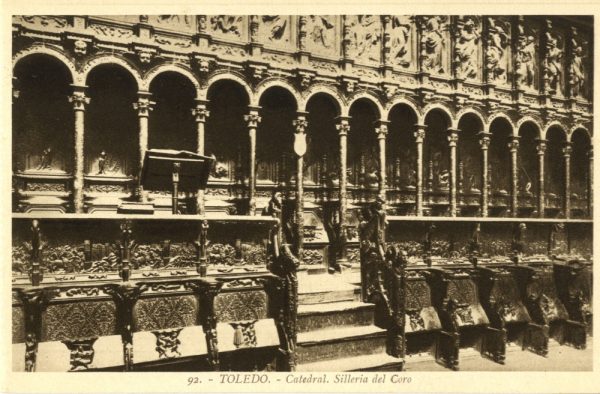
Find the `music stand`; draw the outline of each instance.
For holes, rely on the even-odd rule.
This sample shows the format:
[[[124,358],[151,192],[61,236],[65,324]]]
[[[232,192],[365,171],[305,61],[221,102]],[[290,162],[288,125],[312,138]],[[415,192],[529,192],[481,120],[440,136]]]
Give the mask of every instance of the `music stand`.
[[[152,149],[147,151],[144,158],[141,179],[141,183],[145,190],[150,190],[171,191],[172,195],[172,213],[177,215],[178,201],[178,191],[194,192],[205,189],[206,187],[213,158],[186,151],[181,151],[166,149]]]

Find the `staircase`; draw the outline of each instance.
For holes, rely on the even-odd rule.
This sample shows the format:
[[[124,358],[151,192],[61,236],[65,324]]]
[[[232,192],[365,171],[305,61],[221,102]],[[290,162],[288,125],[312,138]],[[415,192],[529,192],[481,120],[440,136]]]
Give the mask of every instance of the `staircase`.
[[[352,283],[356,276],[345,274],[324,274],[312,275],[299,273],[299,282],[298,333],[297,348],[297,371],[331,372],[358,371],[398,371],[401,366],[400,360],[386,354],[386,331],[374,325],[374,304],[360,302],[360,287]]]

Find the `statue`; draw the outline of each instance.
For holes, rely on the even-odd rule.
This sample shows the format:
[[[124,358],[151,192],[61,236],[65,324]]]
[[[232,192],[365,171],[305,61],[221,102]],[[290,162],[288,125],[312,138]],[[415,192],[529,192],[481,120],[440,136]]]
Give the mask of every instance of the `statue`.
[[[105,151],[103,150],[100,154],[100,156],[98,162],[98,175],[103,174],[105,174],[106,156],[107,156]]]
[[[572,52],[572,57],[570,67],[569,80],[569,84],[571,88],[571,96],[576,97],[584,95],[585,77],[585,70],[584,59],[585,57],[583,47],[587,47],[587,42],[578,40],[577,38],[578,34],[576,28],[572,28],[572,35],[571,44],[573,49]]]
[[[210,18],[211,26],[212,30],[220,33],[227,34],[232,34],[239,37],[242,35],[240,29],[242,21],[242,17],[235,15],[215,15]]]
[[[468,17],[463,21],[458,24],[457,39],[455,49],[455,57],[456,73],[458,78],[466,79],[467,78],[476,78],[478,65],[476,61],[477,59],[477,51],[480,35],[476,25],[476,21],[473,17]]]
[[[394,64],[404,67],[410,67],[410,38],[411,24],[402,22],[401,16],[391,16],[391,40],[390,44],[391,50],[391,58]]]
[[[488,36],[486,57],[486,67],[488,71],[488,81],[491,82],[495,81],[506,82],[507,76],[506,63],[504,59],[507,46],[509,45],[510,39],[507,33],[508,28],[506,24],[502,22],[497,18],[489,17],[488,20],[489,29]]]
[[[53,156],[52,148],[48,147],[43,150],[40,158],[40,162],[37,168],[38,170],[41,169],[50,169],[51,167]]]
[[[285,35],[288,21],[287,17],[278,15],[262,15],[262,21],[264,26],[270,28],[268,37],[269,41],[279,41],[286,38]]]
[[[322,15],[309,15],[309,22],[312,28],[308,33],[312,43],[323,47],[327,49],[332,48],[334,43],[335,31],[335,25],[330,21],[331,17],[326,16]]]
[[[563,75],[563,69],[562,60],[564,51],[562,39],[558,34],[554,34],[551,32],[552,26],[552,22],[547,19],[546,44],[546,76],[548,85],[553,93],[562,91]]]
[[[445,72],[443,61],[443,53],[445,45],[445,41],[443,33],[446,23],[446,17],[440,16],[433,16],[429,17],[424,17],[421,21],[422,25],[421,50],[422,63],[423,71],[432,71],[440,74]]]
[[[530,88],[534,88],[536,75],[535,71],[536,63],[536,47],[534,35],[527,35],[522,21],[519,22],[519,36],[517,44],[516,61],[516,69],[517,81],[519,85],[526,86]]]
[[[354,50],[352,54],[353,57],[360,57],[367,56],[369,60],[378,62],[381,61],[380,56],[379,45],[381,38],[381,30],[378,16],[368,15],[357,15],[355,20],[351,23],[350,45]]]

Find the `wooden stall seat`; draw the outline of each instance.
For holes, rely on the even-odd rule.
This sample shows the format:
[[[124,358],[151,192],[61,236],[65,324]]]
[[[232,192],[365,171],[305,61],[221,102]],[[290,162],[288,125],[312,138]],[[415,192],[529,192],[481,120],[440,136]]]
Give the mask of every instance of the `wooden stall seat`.
[[[431,274],[429,279],[433,294],[434,304],[439,314],[443,329],[437,358],[439,362],[454,370],[459,370],[459,348],[474,348],[480,351],[482,355],[494,355],[493,360],[497,362],[503,362],[505,350],[503,344],[504,332],[491,326],[487,315],[479,299],[479,289],[477,272],[471,268],[461,267],[452,267],[449,263],[447,267],[436,267],[429,270]]]
[[[216,296],[214,304],[219,344],[219,352],[222,370],[276,370],[282,361],[279,357],[282,349],[286,349],[286,338],[283,334],[281,300],[283,296],[280,278],[270,274],[255,274],[235,277],[222,277],[217,279],[223,284],[221,292]]]

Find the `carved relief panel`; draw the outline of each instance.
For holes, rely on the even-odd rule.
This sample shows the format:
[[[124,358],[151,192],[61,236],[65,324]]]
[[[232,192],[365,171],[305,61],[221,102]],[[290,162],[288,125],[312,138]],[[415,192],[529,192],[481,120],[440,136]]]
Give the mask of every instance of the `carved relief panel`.
[[[347,51],[346,55],[351,58],[363,63],[380,63],[382,50],[382,26],[380,16],[372,15],[350,15],[345,17],[345,28],[346,32],[344,40],[347,46]]]
[[[481,42],[481,29],[482,31],[481,17],[477,16],[461,16],[457,18],[454,28],[454,36],[455,42],[453,63],[455,68],[455,76],[460,79],[481,80],[481,53],[482,49]]]
[[[435,75],[440,74],[449,74],[449,50],[450,46],[449,31],[449,16],[420,16],[418,22],[420,35],[419,40],[419,52],[421,71],[430,73]]]
[[[511,70],[511,37],[512,31],[509,17],[498,17],[492,16],[486,18],[487,28],[485,60],[485,66],[487,73],[487,82],[503,85],[507,85],[511,82],[508,77]]]
[[[208,17],[208,32],[212,35],[229,40],[242,41],[246,41],[248,38],[247,29],[247,17],[236,15],[213,15]]]
[[[340,53],[340,17],[333,15],[309,15],[306,19],[306,30],[307,34],[306,39],[306,47],[309,52],[319,55],[332,56],[338,56]]]
[[[414,22],[414,17],[402,15],[393,15],[390,19],[389,29],[390,41],[390,60],[393,65],[403,68],[416,68],[416,38],[417,40],[416,28]]]
[[[288,47],[293,42],[292,37],[292,18],[288,15],[263,15],[259,17],[258,33],[259,41],[267,45]]]
[[[191,33],[195,31],[195,15],[147,15],[148,23],[156,27],[161,28],[178,31]]]
[[[516,80],[519,87],[523,89],[535,90],[539,88],[539,72],[540,68],[539,61],[539,45],[540,27],[538,23],[525,17],[519,17],[517,25],[517,40],[515,58],[515,68]]]

